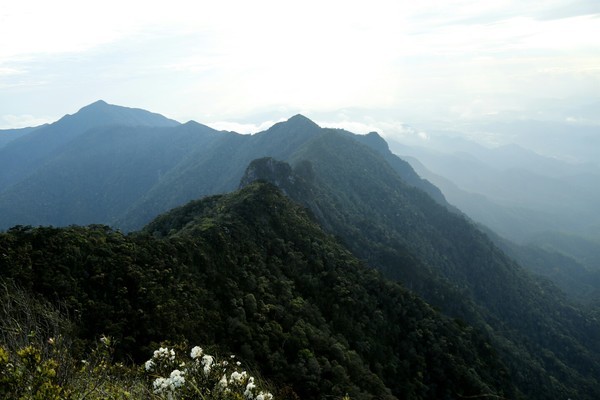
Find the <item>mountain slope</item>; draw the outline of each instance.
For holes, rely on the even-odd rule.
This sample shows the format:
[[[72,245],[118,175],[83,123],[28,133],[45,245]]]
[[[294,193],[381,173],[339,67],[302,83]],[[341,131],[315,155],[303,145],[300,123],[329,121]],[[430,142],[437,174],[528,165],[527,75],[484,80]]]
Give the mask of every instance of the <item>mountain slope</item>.
[[[501,249],[525,268],[535,274],[549,279],[574,301],[585,305],[600,304],[600,270],[587,267],[583,263],[567,253],[560,252],[552,247],[546,248],[534,243],[519,245],[502,238],[490,231],[487,233]]]
[[[15,140],[31,132],[40,127],[27,127],[29,128],[11,129],[6,129],[0,130],[0,149],[10,142]]]
[[[16,224],[47,225],[59,225],[101,223],[113,223],[116,216],[120,214],[157,184],[195,148],[209,145],[217,136],[217,132],[199,124],[185,124],[174,127],[132,127],[118,126],[94,128],[81,134],[65,145],[41,168],[0,195],[0,226],[8,227]]]
[[[143,110],[110,105],[103,101],[98,101],[83,108],[73,115],[66,115],[57,122],[40,127],[10,142],[0,150],[0,193],[38,169],[66,144],[89,129],[104,126],[151,126],[160,127],[175,126],[179,123],[159,115]]]
[[[475,220],[488,226],[511,240],[525,243],[535,235],[549,231],[560,231],[585,236],[598,235],[599,217],[595,207],[600,201],[600,170],[592,164],[576,164],[541,156],[515,145],[491,149],[451,139],[438,139],[437,149],[407,146],[394,143],[393,150],[398,154],[415,158],[424,168],[414,165],[420,175],[425,176],[442,189],[450,202]],[[472,195],[482,195],[491,202],[488,207],[473,199]],[[503,218],[514,216],[509,223]]]
[[[299,193],[307,197],[297,196],[296,200],[310,208],[324,226],[342,240],[354,254],[383,270],[386,275],[404,282],[437,307],[487,329],[513,373],[513,378],[528,396],[539,398],[553,398],[558,393],[568,396],[576,395],[593,398],[598,390],[596,375],[600,368],[597,359],[600,350],[599,323],[569,305],[557,289],[548,284],[536,281],[494,246],[488,238],[465,219],[448,211],[422,192],[406,185],[388,165],[373,154],[362,152],[357,142],[333,130],[309,144],[295,156],[301,170],[284,179],[281,172],[274,173],[285,192],[293,196]],[[256,172],[270,169],[254,165],[250,168],[254,179],[269,179],[269,174],[263,176]],[[297,182],[309,184],[303,189],[292,189]],[[308,168],[312,179],[303,179]]]
[[[407,156],[406,159],[419,175],[435,183],[444,194],[449,203],[453,204],[478,223],[492,228],[495,232],[516,242],[523,242],[529,240],[534,236],[549,229],[557,231],[569,223],[565,218],[559,219],[555,214],[546,212],[526,206],[506,205],[499,204],[483,194],[475,192],[469,192],[458,187],[455,183],[444,177],[433,173],[414,157]]]
[[[192,156],[171,172],[169,176],[153,188],[120,219],[119,226],[126,230],[138,229],[155,215],[168,209],[204,195],[227,192],[236,189],[247,166],[252,160],[266,156],[290,161],[300,148],[322,136],[326,130],[302,115],[296,115],[287,121],[276,124],[267,130],[253,135],[240,135],[233,133],[222,133],[222,138],[214,142],[213,146],[197,149]],[[429,193],[441,203],[447,205],[440,191],[428,182],[421,179],[408,164],[392,154],[383,140],[376,134],[365,137],[341,130],[340,133],[357,141],[362,141],[383,157],[390,160],[391,164],[405,182]]]
[[[242,135],[232,132],[218,132],[195,122],[180,125],[161,116],[144,111],[109,105],[101,101],[83,108],[78,113],[65,117],[53,124],[39,128],[19,140],[14,140],[0,152],[0,184],[0,228],[7,228],[16,224],[47,225],[59,225],[98,223],[111,224],[127,231],[138,229],[160,213],[202,196],[232,191],[236,188],[249,162],[254,159],[267,156],[288,160],[296,150],[322,133],[323,129],[302,115],[297,115],[262,132],[252,135]],[[376,151],[396,169],[406,182],[427,192],[443,204],[447,204],[438,189],[420,178],[409,165],[392,154],[383,139],[376,134],[359,136],[344,132],[348,136],[363,142]]]
[[[209,146],[195,148],[191,155],[184,160],[142,198],[131,206],[119,219],[118,225],[127,231],[141,228],[155,216],[173,207],[181,205],[193,199],[212,194],[229,192],[236,189],[248,163],[256,158],[271,156],[285,158],[299,146],[320,132],[321,128],[305,117],[298,115],[283,123],[278,123],[267,130],[253,135],[242,135],[232,132],[221,132],[219,137]]]
[[[153,341],[184,339],[192,343],[216,343],[223,354],[233,352],[260,367],[265,377],[282,387],[288,386],[303,399],[312,399],[349,394],[354,399],[448,399],[460,397],[517,397],[518,393],[507,377],[506,371],[485,338],[469,327],[445,318],[408,291],[367,268],[310,220],[301,208],[293,204],[274,187],[267,184],[252,184],[239,192],[196,201],[159,217],[140,234],[126,236],[103,227],[15,229],[0,236],[1,274],[50,299],[58,299],[77,316],[82,338],[93,339],[101,332],[114,337],[123,357],[129,354],[145,356]]]
[[[597,189],[600,176],[584,171],[594,171],[589,165],[577,165],[543,157],[515,146],[506,146],[494,149],[459,144],[478,157],[477,167],[471,163],[460,169],[458,160],[476,159],[463,154],[443,155],[421,149],[416,152],[443,174],[451,176],[470,169],[469,175],[481,175],[469,182],[471,192],[464,191],[448,179],[433,173],[414,157],[406,157],[420,175],[434,182],[439,186],[450,203],[457,206],[476,222],[488,227],[501,236],[515,243],[511,244],[500,238],[493,238],[508,254],[529,270],[550,279],[573,299],[578,302],[588,303],[596,297],[600,287],[595,271],[599,266],[600,244],[596,206],[600,198],[593,194]],[[523,192],[512,197],[522,199],[518,205],[503,203],[494,192]],[[501,189],[488,190],[489,185],[496,186]],[[405,147],[402,151],[411,152],[414,148]],[[517,180],[514,174],[521,175]],[[485,184],[476,183],[483,180]],[[517,172],[525,170],[533,172]]]

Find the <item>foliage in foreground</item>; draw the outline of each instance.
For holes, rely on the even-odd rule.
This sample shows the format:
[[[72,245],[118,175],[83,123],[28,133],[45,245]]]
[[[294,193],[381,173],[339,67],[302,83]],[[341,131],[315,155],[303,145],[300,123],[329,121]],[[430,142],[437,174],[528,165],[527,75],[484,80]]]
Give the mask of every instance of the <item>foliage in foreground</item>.
[[[272,400],[273,396],[264,386],[261,380],[254,377],[242,368],[242,363],[233,355],[222,358],[205,353],[199,346],[193,347],[186,358],[184,350],[185,346],[161,347],[142,365],[118,363],[114,359],[115,340],[102,335],[82,357],[77,357],[78,350],[71,337],[73,328],[68,319],[61,311],[43,299],[33,295],[8,282],[0,282],[0,398],[25,400],[32,399],[46,400],[71,399],[146,399],[261,400]]]
[[[0,345],[0,396],[5,399],[40,400],[81,399],[132,399],[145,398],[149,399],[190,400],[196,399],[209,400],[273,400],[273,395],[268,391],[263,389],[257,379],[241,368],[241,363],[232,355],[222,360],[202,352],[199,346],[192,348],[189,359],[185,360],[172,348],[162,347],[155,351],[153,357],[142,366],[127,366],[112,361],[112,348],[110,339],[102,336],[95,350],[90,353],[87,359],[75,363],[53,337],[48,342],[51,351],[30,345],[12,352]],[[61,377],[58,370],[67,368],[69,374]]]

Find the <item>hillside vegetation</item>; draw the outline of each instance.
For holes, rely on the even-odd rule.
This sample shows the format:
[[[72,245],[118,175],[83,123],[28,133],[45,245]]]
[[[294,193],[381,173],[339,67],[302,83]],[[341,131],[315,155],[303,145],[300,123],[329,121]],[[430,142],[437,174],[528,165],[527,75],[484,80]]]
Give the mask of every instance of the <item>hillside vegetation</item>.
[[[189,204],[157,219],[142,232],[126,236],[102,226],[62,228],[15,228],[0,236],[1,276],[50,300],[60,300],[75,324],[73,341],[83,350],[102,334],[114,338],[118,359],[144,361],[160,341],[215,344],[221,353],[233,352],[255,367],[278,388],[289,388],[302,398],[340,397],[347,393],[353,398],[439,399],[491,394],[512,397],[518,393],[509,380],[507,371],[484,336],[466,325],[444,317],[410,292],[363,265],[270,184],[257,183],[231,195],[213,197]]]

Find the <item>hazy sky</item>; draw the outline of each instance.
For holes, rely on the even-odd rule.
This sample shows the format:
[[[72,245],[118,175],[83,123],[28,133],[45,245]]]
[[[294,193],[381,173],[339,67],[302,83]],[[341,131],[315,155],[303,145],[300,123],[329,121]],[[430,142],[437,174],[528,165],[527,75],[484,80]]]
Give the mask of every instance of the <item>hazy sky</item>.
[[[600,113],[592,109],[600,104],[600,0],[529,0],[309,1],[178,1],[134,1],[0,0],[0,128],[20,127],[54,120],[98,99],[115,104],[152,110],[183,122],[191,119],[219,127],[252,130],[300,112],[322,123],[364,130],[373,127],[390,132],[403,129],[403,124],[454,123],[496,116],[567,119],[600,122]]]

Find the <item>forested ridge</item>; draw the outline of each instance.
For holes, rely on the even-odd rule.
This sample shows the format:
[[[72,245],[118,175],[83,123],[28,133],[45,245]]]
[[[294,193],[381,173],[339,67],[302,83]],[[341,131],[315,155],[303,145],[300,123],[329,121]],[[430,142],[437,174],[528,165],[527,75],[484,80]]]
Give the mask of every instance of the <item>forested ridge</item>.
[[[306,213],[269,184],[255,183],[237,193],[200,200],[158,218],[142,232],[126,236],[105,226],[57,228],[16,227],[1,235],[2,278],[53,301],[61,301],[74,323],[75,351],[82,351],[101,334],[114,338],[119,359],[143,361],[161,341],[214,344],[223,352],[233,352],[255,367],[278,388],[290,388],[301,398],[341,397],[347,393],[352,398],[396,398],[433,399],[492,394],[513,398],[518,392],[485,335],[460,322],[442,316],[409,291],[362,264],[308,218]]]
[[[247,176],[278,183],[284,191],[311,210],[324,227],[335,234],[352,252],[383,271],[386,276],[399,280],[447,314],[463,319],[489,333],[493,343],[512,372],[514,381],[530,398],[553,398],[560,392],[565,396],[587,393],[597,393],[598,356],[600,347],[600,325],[595,317],[571,304],[560,291],[549,282],[532,277],[494,245],[489,238],[463,217],[449,211],[422,192],[403,183],[389,166],[378,162],[375,154],[368,155],[354,140],[343,132],[332,131],[313,142],[305,150],[294,168],[271,159],[258,160],[251,164]]]

